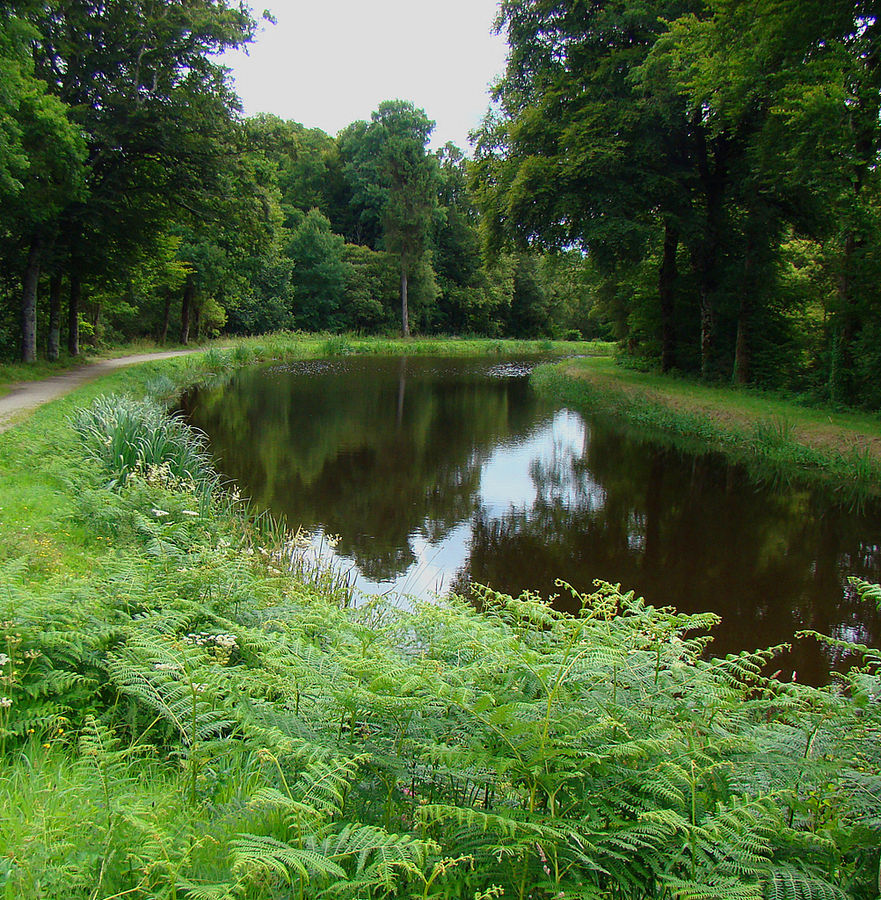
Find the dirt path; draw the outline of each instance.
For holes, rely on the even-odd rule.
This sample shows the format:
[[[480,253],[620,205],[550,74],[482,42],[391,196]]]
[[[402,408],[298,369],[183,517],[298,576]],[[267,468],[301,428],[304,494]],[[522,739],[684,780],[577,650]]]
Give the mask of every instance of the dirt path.
[[[128,365],[176,357],[204,351],[204,347],[190,350],[167,351],[133,355],[100,361],[88,364],[78,369],[37,381],[19,383],[6,395],[0,397],[0,432],[7,430],[19,421],[24,414],[49,401],[53,400],[98,377]]]

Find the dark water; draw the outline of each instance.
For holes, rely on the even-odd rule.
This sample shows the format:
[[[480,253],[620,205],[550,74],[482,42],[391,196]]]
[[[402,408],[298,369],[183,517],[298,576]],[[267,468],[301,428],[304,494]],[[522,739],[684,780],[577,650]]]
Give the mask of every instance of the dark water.
[[[585,591],[597,577],[634,589],[655,605],[673,605],[684,612],[714,611],[723,616],[712,649],[717,654],[790,641],[798,629],[813,629],[839,638],[879,645],[879,613],[857,599],[846,578],[850,575],[881,581],[881,508],[876,504],[851,512],[820,487],[794,484],[774,488],[755,484],[743,469],[714,454],[693,455],[637,437],[609,423],[579,415],[535,395],[527,383],[528,366],[480,360],[359,358],[241,371],[225,386],[193,393],[183,404],[193,423],[208,433],[219,465],[256,503],[315,533],[323,549],[357,577],[357,586],[369,593],[399,592],[423,597],[480,582],[513,594],[527,588],[551,595],[558,577]],[[823,681],[829,668],[847,662],[834,652],[802,640],[779,665],[786,674],[797,668],[799,680]],[[339,535],[336,551],[328,551],[322,535]]]

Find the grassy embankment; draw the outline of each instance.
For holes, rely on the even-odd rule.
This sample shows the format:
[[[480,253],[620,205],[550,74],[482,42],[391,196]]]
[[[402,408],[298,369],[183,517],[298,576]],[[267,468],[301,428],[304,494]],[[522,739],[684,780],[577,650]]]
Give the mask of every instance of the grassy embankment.
[[[692,449],[719,450],[771,477],[787,477],[796,474],[822,477],[841,489],[856,493],[877,493],[881,487],[881,419],[869,413],[832,411],[804,406],[796,402],[747,390],[710,386],[685,379],[644,373],[621,367],[612,359],[588,358],[542,367],[532,376],[536,387],[580,408],[608,415],[658,436],[687,444]]]
[[[295,538],[269,519],[254,520],[244,502],[221,488],[197,438],[144,401],[257,357],[326,352],[328,346],[285,339],[142,366],[117,373],[42,408],[0,440],[0,895],[9,898],[287,898],[702,897],[874,897],[878,880],[881,788],[881,655],[868,652],[870,667],[824,690],[760,678],[761,654],[707,661],[689,629],[707,627],[713,616],[677,616],[607,587],[585,599],[581,618],[556,613],[536,599],[514,600],[485,591],[482,615],[456,601],[407,613],[374,603],[356,607],[331,574],[302,567]]]

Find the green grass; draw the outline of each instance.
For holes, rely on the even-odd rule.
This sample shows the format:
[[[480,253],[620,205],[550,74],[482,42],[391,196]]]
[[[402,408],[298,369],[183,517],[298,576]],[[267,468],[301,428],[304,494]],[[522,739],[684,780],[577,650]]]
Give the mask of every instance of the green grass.
[[[540,340],[529,341],[489,339],[427,338],[398,339],[329,334],[309,335],[288,331],[248,338],[219,338],[200,345],[209,353],[209,366],[224,367],[258,361],[296,357],[358,354],[505,355],[548,353],[558,355],[611,355],[614,345],[598,341],[576,342]],[[71,370],[99,359],[112,359],[129,355],[194,348],[178,344],[158,345],[150,340],[141,340],[109,349],[85,350],[82,356],[73,359],[64,353],[59,361],[52,363],[42,360],[30,364],[12,363],[0,365],[0,395],[6,393],[17,383],[41,379]]]
[[[881,653],[866,650],[864,668],[823,689],[766,679],[760,671],[773,652],[706,660],[706,632],[716,617],[679,615],[606,585],[578,598],[581,616],[561,614],[539,599],[481,592],[481,612],[460,601],[402,611],[377,602],[353,606],[345,589],[315,571],[287,571],[295,537],[214,484],[208,492],[162,468],[133,465],[123,481],[112,455],[93,454],[72,423],[85,415],[114,443],[114,404],[125,410],[157,392],[168,395],[224,368],[287,352],[323,353],[321,342],[284,336],[217,353],[153,363],[115,373],[45,407],[0,437],[0,655],[0,788],[0,897],[28,900],[361,898],[634,898],[846,898],[874,900],[879,865],[881,785]],[[869,603],[881,594],[861,585]]]
[[[746,390],[706,385],[685,379],[638,372],[618,366],[613,359],[591,358],[538,368],[533,377],[534,386],[580,408],[617,418],[654,436],[686,442],[690,448],[718,450],[750,465],[763,477],[819,476],[845,492],[877,493],[881,484],[881,420],[871,414],[828,410],[803,406],[793,401]]]
[[[32,363],[24,363],[16,362],[0,364],[0,397],[8,393],[15,385],[23,382],[40,380],[56,375],[75,370],[98,360],[119,358],[123,356],[171,350],[184,349],[183,345],[171,344],[161,346],[150,340],[143,339],[110,348],[95,348],[84,346],[81,355],[72,358],[66,351],[62,352],[58,360],[53,363],[41,358]]]

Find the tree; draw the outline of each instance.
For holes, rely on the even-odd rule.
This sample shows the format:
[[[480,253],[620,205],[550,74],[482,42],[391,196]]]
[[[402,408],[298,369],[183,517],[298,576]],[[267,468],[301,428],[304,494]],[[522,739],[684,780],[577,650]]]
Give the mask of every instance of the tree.
[[[347,265],[344,258],[344,238],[332,233],[329,220],[315,208],[304,214],[300,215],[291,232],[285,251],[292,262],[291,281],[293,290],[294,318],[297,327],[313,331],[341,329],[345,321],[344,305],[347,276]]]
[[[41,261],[46,249],[53,242],[53,220],[67,203],[81,196],[83,187],[82,168],[85,148],[81,135],[70,118],[68,106],[49,94],[44,83],[34,76],[34,64],[29,47],[38,34],[30,24],[7,8],[0,12],[0,202],[4,215],[2,229],[27,248],[22,283],[20,353],[22,361],[29,362],[36,358],[36,303]]]
[[[208,56],[251,39],[255,23],[246,8],[212,0],[199,0],[183,5],[166,0],[125,0],[111,5],[93,0],[72,0],[61,5],[20,2],[19,15],[28,24],[34,77],[39,78],[58,109],[67,111],[73,133],[84,137],[86,150],[81,180],[86,187],[54,203],[38,195],[28,201],[39,210],[39,228],[17,228],[30,243],[24,289],[26,309],[47,244],[45,234],[60,236],[54,252],[59,266],[65,259],[70,289],[68,349],[78,353],[79,307],[82,283],[105,273],[111,260],[124,269],[136,263],[141,251],[182,208],[194,205],[194,195],[205,190],[217,145],[209,139],[212,126],[201,119],[207,97],[220,102],[229,117],[236,104],[221,68]],[[57,156],[62,143],[41,138],[40,145]],[[119,271],[120,283],[128,281],[126,271]]]
[[[438,173],[436,159],[425,151],[434,124],[421,109],[406,101],[395,100],[382,103],[372,115],[370,123],[354,123],[340,135],[341,153],[361,226],[375,232],[377,221],[381,226],[383,248],[398,256],[400,268],[401,323],[404,336],[410,336],[408,293],[410,276],[423,261],[438,207],[437,200]]]
[[[662,368],[671,368],[676,358],[673,304],[677,252],[689,213],[692,176],[688,167],[690,131],[683,101],[673,94],[647,94],[637,74],[671,18],[700,5],[698,0],[656,0],[650,3],[551,4],[540,0],[506,0],[502,5],[498,27],[507,29],[510,51],[506,74],[494,89],[499,111],[488,116],[478,136],[472,182],[482,214],[486,245],[495,251],[508,239],[520,247],[535,246],[558,250],[577,246],[589,251],[596,264],[607,273],[642,260],[654,243],[663,249],[658,261],[658,298],[662,321]]]

